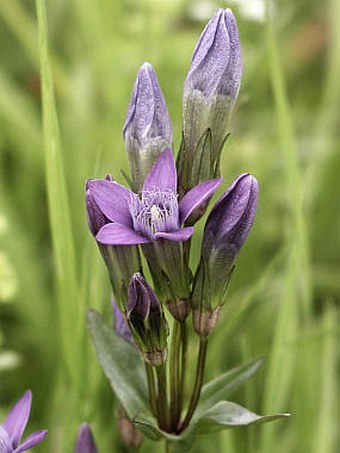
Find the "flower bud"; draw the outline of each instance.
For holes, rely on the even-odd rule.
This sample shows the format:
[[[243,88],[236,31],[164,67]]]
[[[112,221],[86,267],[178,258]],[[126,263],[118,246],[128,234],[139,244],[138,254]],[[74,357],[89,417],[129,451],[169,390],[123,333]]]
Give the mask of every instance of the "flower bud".
[[[123,312],[127,304],[128,294],[128,285],[133,274],[140,271],[142,267],[138,246],[114,246],[101,244],[97,241],[98,246],[107,268],[109,275],[114,296],[120,310]],[[94,199],[89,186],[89,180],[86,184],[86,203],[88,222],[91,233],[95,237],[101,227],[110,222],[100,209]],[[112,181],[112,177],[108,176],[105,178]]]
[[[118,335],[129,343],[134,345],[132,334],[124,314],[119,308],[114,298],[112,296],[111,301],[113,311],[114,323],[114,330]]]
[[[84,423],[80,426],[79,430],[76,445],[74,449],[74,453],[97,453],[97,448],[90,428],[88,424]]]
[[[239,176],[215,205],[208,218],[205,227],[202,245],[201,258],[195,277],[192,296],[194,325],[196,332],[203,336],[209,334],[215,324],[218,314],[215,310],[225,303],[227,289],[235,264],[237,256],[249,233],[254,221],[258,197],[258,185],[256,179],[247,173]]]
[[[136,193],[141,189],[145,178],[151,168],[163,150],[172,147],[172,126],[164,97],[162,92],[155,72],[152,66],[148,63],[144,63],[141,67],[138,73],[131,97],[127,115],[123,129],[123,136],[129,159],[133,185],[133,189]]]
[[[119,407],[118,412],[118,423],[119,433],[123,444],[129,451],[138,449],[143,441],[143,436],[122,408],[123,407]]]
[[[185,192],[199,182],[218,175],[220,155],[227,133],[227,125],[230,112],[238,94],[241,80],[242,66],[242,61],[238,31],[235,18],[230,9],[219,9],[214,15],[206,26],[195,48],[190,69],[185,80],[183,96],[183,120],[184,142],[179,160],[180,185],[184,188]]]
[[[167,347],[168,325],[163,312],[162,307],[157,297],[152,289],[140,273],[136,273],[131,279],[128,292],[128,298],[129,300],[126,312],[128,321],[132,334],[137,345],[141,351],[145,360],[152,365],[157,366],[161,365],[165,362],[167,353]]]

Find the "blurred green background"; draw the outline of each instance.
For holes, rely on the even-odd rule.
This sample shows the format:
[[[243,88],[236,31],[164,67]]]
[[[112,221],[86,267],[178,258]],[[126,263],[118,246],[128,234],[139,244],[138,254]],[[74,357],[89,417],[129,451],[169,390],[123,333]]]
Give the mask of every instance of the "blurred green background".
[[[231,135],[222,157],[223,190],[241,171],[255,174],[260,183],[260,201],[255,226],[241,254],[229,293],[231,298],[211,339],[206,378],[210,378],[249,358],[261,355],[266,359],[262,370],[231,399],[259,413],[291,412],[293,417],[260,427],[227,431],[198,439],[192,452],[213,451],[233,453],[264,452],[333,453],[339,444],[337,390],[339,375],[340,216],[340,1],[332,0],[231,1],[185,0],[47,0],[48,39],[53,79],[51,83],[45,64],[45,102],[42,108],[37,10],[33,0],[1,0],[0,5],[0,411],[0,421],[27,387],[34,391],[34,403],[29,428],[49,428],[48,440],[35,451],[71,452],[79,424],[89,420],[101,452],[124,451],[119,439],[114,399],[89,344],[84,317],[86,307],[96,307],[110,319],[109,282],[94,240],[88,232],[84,202],[84,180],[111,173],[122,183],[121,169],[128,171],[121,131],[137,70],[145,60],[154,64],[173,120],[175,151],[179,147],[181,132],[181,101],[182,87],[196,40],[216,7],[231,7],[238,19],[244,62],[242,86],[229,128]],[[146,442],[141,451],[162,451],[163,445]],[[44,57],[44,38],[39,42]],[[199,254],[199,239],[193,249]]]

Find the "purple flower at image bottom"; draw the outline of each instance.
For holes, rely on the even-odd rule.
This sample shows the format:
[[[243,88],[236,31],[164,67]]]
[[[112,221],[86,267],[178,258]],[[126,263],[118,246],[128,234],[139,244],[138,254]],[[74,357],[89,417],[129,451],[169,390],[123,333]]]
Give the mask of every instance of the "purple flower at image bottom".
[[[13,407],[5,420],[0,426],[0,453],[18,453],[26,451],[38,444],[44,439],[47,434],[47,430],[43,430],[37,431],[28,436],[24,442],[20,445],[19,444],[27,424],[30,414],[32,399],[32,392],[28,389],[21,398]]]
[[[91,431],[90,427],[87,423],[83,423],[80,427],[79,430],[75,448],[74,449],[74,453],[97,453],[98,451]]]
[[[111,222],[102,226],[96,236],[97,241],[102,244],[113,245],[134,245],[152,243],[160,239],[164,239],[169,241],[182,242],[187,240],[193,235],[194,227],[182,227],[185,221],[191,213],[205,202],[209,200],[221,182],[221,178],[205,181],[190,190],[180,202],[178,202],[177,191],[177,173],[174,159],[171,149],[166,149],[159,157],[146,177],[140,196],[114,181],[100,180],[89,180],[87,188],[103,215]]]

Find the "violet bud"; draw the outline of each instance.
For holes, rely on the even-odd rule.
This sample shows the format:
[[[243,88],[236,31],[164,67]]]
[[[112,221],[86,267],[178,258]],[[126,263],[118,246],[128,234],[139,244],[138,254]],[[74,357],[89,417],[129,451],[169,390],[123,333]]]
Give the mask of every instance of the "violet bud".
[[[141,189],[145,178],[151,168],[163,150],[172,147],[172,126],[164,97],[162,92],[155,72],[152,66],[148,63],[144,63],[139,70],[135,84],[133,89],[127,114],[123,130],[123,136],[128,155],[132,177],[133,189],[136,193]]]
[[[124,314],[119,308],[114,298],[115,297],[111,297],[111,302],[113,310],[114,324],[114,331],[122,338],[131,344],[134,344],[132,334],[127,321]]]
[[[220,155],[227,133],[227,125],[230,112],[239,92],[242,70],[242,61],[238,31],[235,17],[230,9],[218,9],[206,26],[197,44],[193,54],[191,66],[185,80],[183,96],[183,119],[184,149],[179,157],[180,183],[185,192],[199,182],[218,175]]]
[[[201,258],[199,266],[195,276],[192,299],[193,307],[193,316],[195,331],[201,335],[208,335],[216,323],[219,307],[225,303],[227,289],[235,264],[236,258],[248,235],[253,224],[258,200],[258,184],[256,179],[247,173],[239,176],[215,205],[208,218],[205,227],[202,245]]]
[[[139,448],[143,441],[143,437],[139,430],[136,427],[131,419],[127,415],[125,411],[124,411],[121,406],[118,410],[118,425],[120,437],[124,446],[129,450],[127,451],[133,451]]]
[[[126,312],[128,321],[132,334],[137,345],[143,354],[144,360],[152,365],[157,366],[161,365],[166,361],[167,351],[167,347],[168,325],[163,312],[162,307],[157,297],[152,289],[140,273],[136,273],[132,278],[129,287],[128,296],[129,300]]]
[[[74,450],[74,453],[97,453],[97,448],[90,428],[88,424],[84,423],[80,426],[76,443]]]

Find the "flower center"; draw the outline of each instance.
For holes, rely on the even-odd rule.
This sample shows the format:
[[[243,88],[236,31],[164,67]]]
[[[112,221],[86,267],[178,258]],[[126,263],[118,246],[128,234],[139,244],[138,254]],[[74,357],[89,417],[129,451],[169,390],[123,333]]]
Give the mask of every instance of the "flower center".
[[[156,189],[151,191],[143,191],[140,199],[137,194],[133,194],[130,200],[129,205],[135,231],[142,234],[152,240],[154,240],[156,232],[168,232],[176,230],[179,228],[179,214],[177,196],[172,190],[162,191]]]

